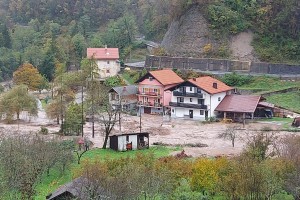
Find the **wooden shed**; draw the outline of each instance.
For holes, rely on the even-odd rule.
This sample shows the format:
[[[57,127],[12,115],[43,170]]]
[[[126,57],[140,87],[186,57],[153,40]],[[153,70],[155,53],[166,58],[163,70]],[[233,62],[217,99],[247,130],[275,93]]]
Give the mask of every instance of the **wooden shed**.
[[[110,141],[109,144],[110,148],[114,150],[119,151],[135,150],[140,149],[149,148],[149,133],[143,132],[145,133],[136,133],[118,134],[109,136]]]

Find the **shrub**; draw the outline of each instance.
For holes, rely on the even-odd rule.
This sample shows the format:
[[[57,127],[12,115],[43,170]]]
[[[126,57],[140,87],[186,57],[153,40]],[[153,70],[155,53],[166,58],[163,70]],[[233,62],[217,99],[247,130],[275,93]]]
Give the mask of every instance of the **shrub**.
[[[230,86],[240,86],[250,83],[252,80],[252,76],[246,75],[248,76],[242,75],[240,75],[235,72],[234,72],[230,74],[226,74],[222,77],[222,81],[226,84]]]
[[[39,132],[41,134],[46,135],[50,132],[49,131],[46,127],[41,126],[41,128]]]

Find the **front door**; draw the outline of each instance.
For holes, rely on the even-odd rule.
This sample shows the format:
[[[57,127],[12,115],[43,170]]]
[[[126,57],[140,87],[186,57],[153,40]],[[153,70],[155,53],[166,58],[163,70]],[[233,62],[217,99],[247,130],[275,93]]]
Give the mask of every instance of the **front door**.
[[[205,111],[205,120],[208,120],[208,111]]]
[[[189,110],[189,117],[192,118],[193,118],[193,110]]]

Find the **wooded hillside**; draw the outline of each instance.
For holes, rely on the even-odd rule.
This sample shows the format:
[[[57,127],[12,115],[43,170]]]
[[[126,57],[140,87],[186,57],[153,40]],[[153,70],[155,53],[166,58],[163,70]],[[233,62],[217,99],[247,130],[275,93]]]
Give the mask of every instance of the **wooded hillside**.
[[[224,1],[218,0],[213,1],[201,0],[129,0],[122,1],[116,0],[68,0],[64,1],[52,0],[47,1],[41,0],[0,0],[0,59],[1,79],[9,79],[15,69],[26,61],[37,67],[41,71],[53,71],[55,63],[65,63],[69,66],[79,67],[81,59],[85,56],[85,47],[101,47],[105,45],[121,48],[121,58],[125,57],[133,50],[143,45],[135,41],[135,35],[143,35],[148,39],[161,41],[171,22],[181,16],[191,7],[197,5],[209,23],[209,28],[213,31],[216,38],[232,35],[248,29],[252,30],[255,34],[254,46],[257,53],[262,61],[284,62],[298,62],[300,58],[300,6],[297,0],[288,0],[284,1],[278,0],[228,0]]]

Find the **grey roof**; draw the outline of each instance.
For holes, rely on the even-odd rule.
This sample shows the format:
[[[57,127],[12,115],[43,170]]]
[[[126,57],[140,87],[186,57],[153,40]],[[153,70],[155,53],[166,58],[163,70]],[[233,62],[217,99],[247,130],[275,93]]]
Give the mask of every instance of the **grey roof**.
[[[74,197],[78,196],[79,193],[77,189],[76,188],[77,185],[82,184],[83,179],[79,177],[80,178],[75,179],[72,181],[62,186],[48,196],[47,195],[47,200],[53,200],[57,197],[67,192],[71,193]]]
[[[122,86],[118,87],[114,87],[108,92],[112,92],[114,91],[118,93],[120,95],[124,96],[128,95],[137,94],[138,89],[136,85],[131,85],[127,86]]]
[[[72,195],[72,197],[75,197],[81,200],[86,200],[90,199],[89,194],[89,189],[90,183],[87,178],[81,177],[79,177],[68,183],[62,186],[52,193],[47,196],[46,199],[49,200],[54,200],[58,199],[61,195],[68,194],[68,193]],[[108,192],[103,189],[104,188],[98,186],[98,187],[95,188],[98,195],[99,199],[115,199],[115,198],[112,194],[108,194]]]

